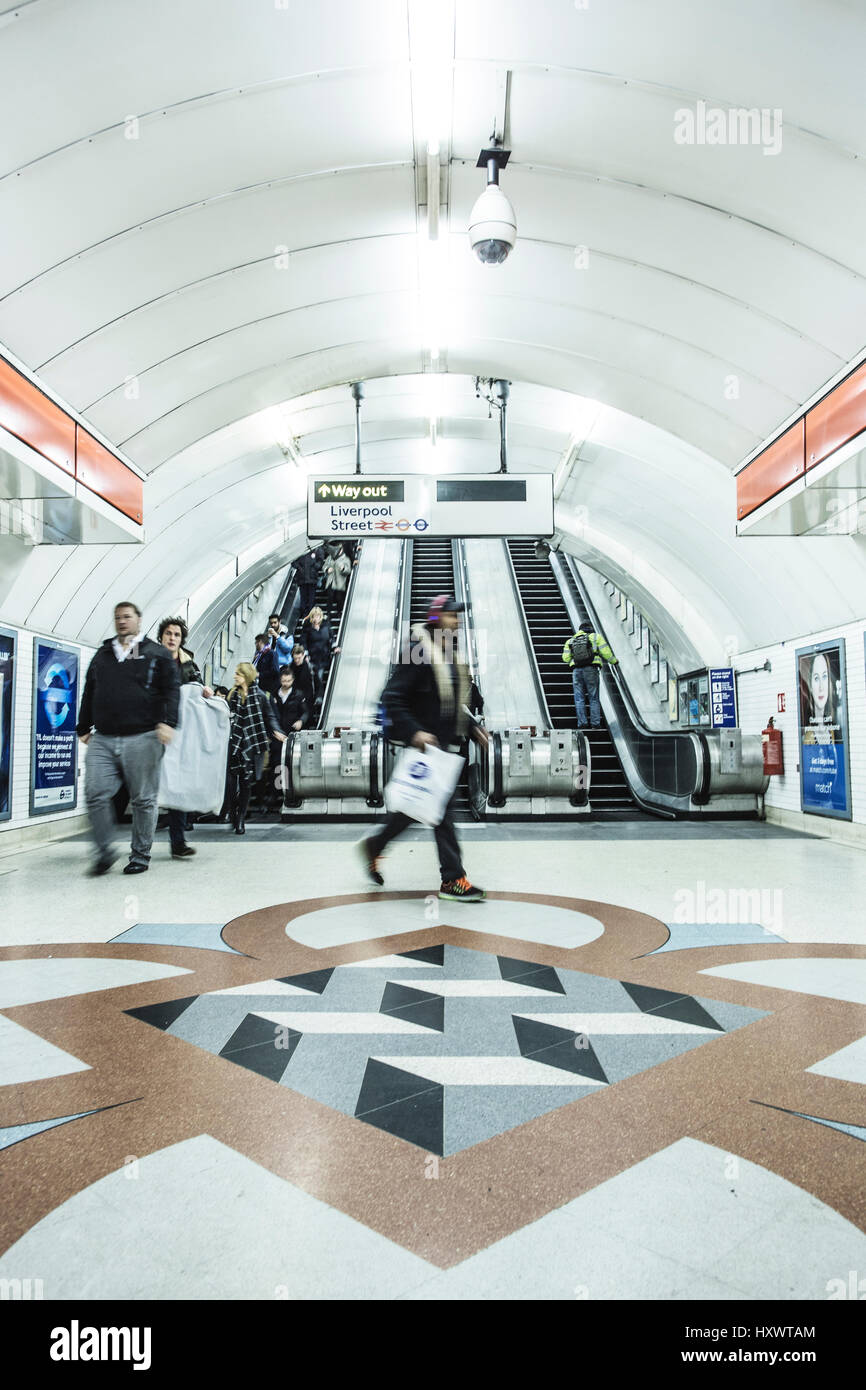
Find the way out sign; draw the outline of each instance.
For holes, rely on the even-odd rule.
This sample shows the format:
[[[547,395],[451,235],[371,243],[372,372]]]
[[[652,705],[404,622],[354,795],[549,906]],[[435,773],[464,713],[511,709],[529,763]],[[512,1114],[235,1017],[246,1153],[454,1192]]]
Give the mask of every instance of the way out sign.
[[[365,535],[406,539],[427,535],[442,537],[525,536],[540,537],[553,535],[553,478],[551,472],[526,476],[489,474],[479,475],[372,477],[361,475],[309,479],[307,533],[313,539]]]

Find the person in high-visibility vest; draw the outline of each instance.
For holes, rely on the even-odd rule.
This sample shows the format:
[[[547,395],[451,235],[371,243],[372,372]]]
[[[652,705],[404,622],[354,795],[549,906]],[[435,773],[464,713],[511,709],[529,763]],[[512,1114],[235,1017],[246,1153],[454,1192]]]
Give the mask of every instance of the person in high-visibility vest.
[[[612,665],[619,664],[610,647],[600,634],[581,627],[564,645],[561,658],[572,670],[574,696],[578,728],[586,728],[586,704],[589,708],[589,724],[594,728],[601,727],[602,717],[599,695],[599,670],[604,660]]]

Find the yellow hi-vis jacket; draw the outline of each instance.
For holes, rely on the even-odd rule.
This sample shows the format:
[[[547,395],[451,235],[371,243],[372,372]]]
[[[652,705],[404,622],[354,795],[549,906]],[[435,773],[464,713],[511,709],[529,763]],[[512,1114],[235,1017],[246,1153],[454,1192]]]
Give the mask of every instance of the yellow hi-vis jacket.
[[[589,638],[590,643],[595,654],[592,664],[600,666],[604,659],[611,664],[619,664],[608,644],[600,634],[581,628],[577,632],[584,632]],[[571,655],[570,644],[577,633],[568,639],[564,645],[562,653],[562,659],[570,668],[575,666]]]

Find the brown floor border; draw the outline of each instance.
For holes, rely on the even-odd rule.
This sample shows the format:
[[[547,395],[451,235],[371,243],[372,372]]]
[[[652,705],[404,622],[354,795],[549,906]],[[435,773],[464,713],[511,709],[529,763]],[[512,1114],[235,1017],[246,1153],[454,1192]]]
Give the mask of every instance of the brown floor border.
[[[865,1230],[866,1149],[859,1140],[767,1107],[771,1104],[856,1124],[865,1122],[860,1086],[804,1073],[804,1068],[866,1033],[866,1007],[698,974],[701,968],[741,960],[798,956],[864,958],[866,948],[766,944],[692,949],[647,958],[644,953],[668,939],[664,923],[626,909],[560,897],[500,894],[497,898],[561,906],[602,918],[606,935],[573,951],[458,929],[439,922],[416,932],[320,950],[301,945],[284,934],[290,920],[325,907],[423,895],[396,893],[331,897],[265,909],[237,918],[224,929],[223,939],[256,959],[193,948],[99,943],[3,949],[0,959],[118,955],[193,968],[193,974],[7,1009],[3,1013],[92,1065],[93,1071],[36,1082],[0,1093],[0,1124],[17,1124],[141,1098],[76,1122],[73,1147],[61,1125],[0,1152],[6,1203],[4,1248],[75,1193],[120,1167],[130,1155],[140,1156],[205,1132],[440,1267],[449,1267],[687,1134],[759,1163],[809,1191]],[[770,1010],[768,1018],[437,1163],[440,1177],[431,1181],[425,1152],[124,1015],[121,1010],[228,986],[442,942]],[[461,923],[485,907],[459,907]]]

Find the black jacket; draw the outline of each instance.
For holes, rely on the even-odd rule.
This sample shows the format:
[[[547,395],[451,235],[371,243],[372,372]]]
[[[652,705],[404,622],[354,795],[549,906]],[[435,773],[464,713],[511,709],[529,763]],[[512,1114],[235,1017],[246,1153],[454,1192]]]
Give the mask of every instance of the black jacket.
[[[287,734],[294,732],[293,725],[300,720],[305,727],[309,713],[306,699],[302,691],[294,687],[285,703],[281,698],[279,691],[272,697],[271,706],[282,731]]]
[[[101,734],[111,736],[128,736],[152,731],[159,722],[174,728],[178,722],[180,682],[177,663],[165,647],[147,638],[140,638],[137,658],[130,656],[120,663],[114,653],[112,639],[106,640],[93,657],[87,672],[77,727],[78,734],[88,734],[94,728]]]
[[[292,667],[294,682],[294,689],[302,693],[308,708],[308,712],[312,712],[315,700],[312,668],[307,659],[299,665],[293,662]]]
[[[463,663],[439,662],[439,679],[432,658],[432,642],[429,632],[414,628],[412,634],[412,640],[399,663],[395,665],[381,698],[389,722],[388,737],[397,743],[410,744],[415,734],[422,731],[434,734],[442,748],[460,741],[466,734],[469,722],[462,706],[469,704],[470,684],[468,672]]]
[[[328,624],[324,621],[316,631],[311,622],[307,622],[303,626],[301,642],[306,646],[311,662],[315,666],[326,666],[330,663],[331,643],[331,637]]]
[[[312,584],[316,583],[321,565],[321,553],[317,550],[306,552],[295,560],[294,567],[298,578],[301,583]]]
[[[191,683],[203,684],[203,678],[199,668],[193,659],[193,654],[184,649],[183,658],[179,658],[175,661],[179,675],[181,686]]]

